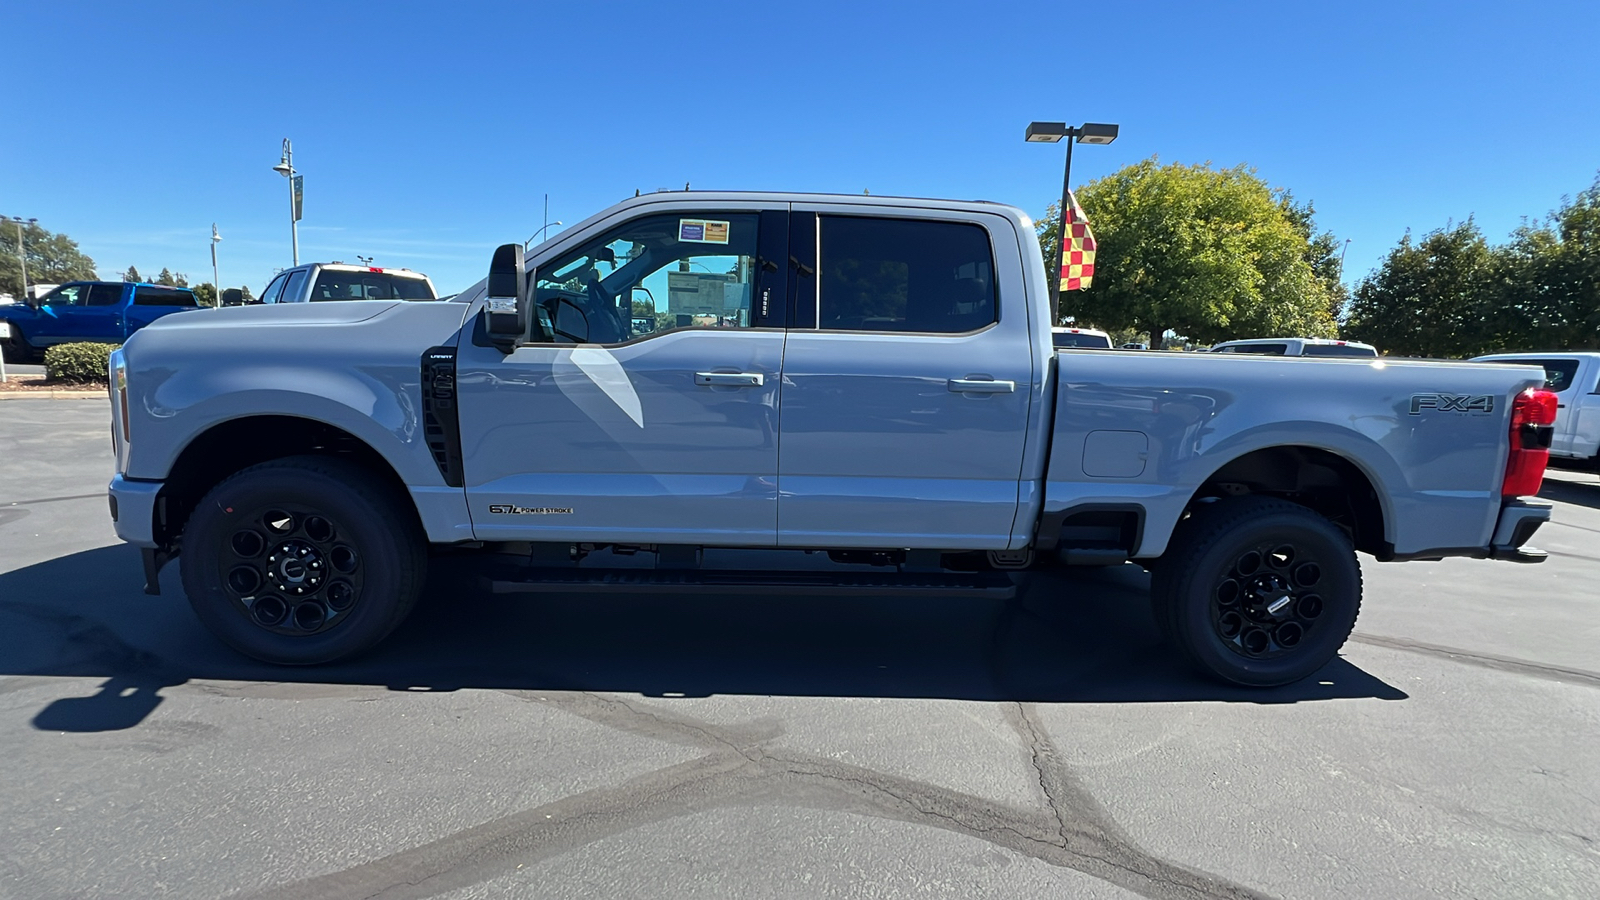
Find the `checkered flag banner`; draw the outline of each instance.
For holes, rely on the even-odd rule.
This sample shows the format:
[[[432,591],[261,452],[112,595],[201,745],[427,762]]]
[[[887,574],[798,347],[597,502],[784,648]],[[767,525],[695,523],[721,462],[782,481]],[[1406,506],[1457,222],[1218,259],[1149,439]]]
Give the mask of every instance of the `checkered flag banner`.
[[[1062,214],[1062,227],[1064,236],[1060,272],[1060,291],[1088,289],[1091,285],[1094,271],[1096,243],[1085,214],[1075,197],[1069,191],[1068,196],[1069,206]]]

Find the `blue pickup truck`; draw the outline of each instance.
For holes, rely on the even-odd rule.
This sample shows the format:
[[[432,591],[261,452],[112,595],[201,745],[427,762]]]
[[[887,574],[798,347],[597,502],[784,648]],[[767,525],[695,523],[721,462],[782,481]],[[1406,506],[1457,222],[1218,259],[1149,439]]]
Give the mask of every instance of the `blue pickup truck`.
[[[0,320],[10,324],[10,338],[0,344],[8,361],[25,363],[38,359],[49,346],[75,342],[124,343],[131,334],[162,316],[199,307],[194,293],[190,289],[142,283],[118,282],[71,282],[60,286],[37,300],[0,307]]]

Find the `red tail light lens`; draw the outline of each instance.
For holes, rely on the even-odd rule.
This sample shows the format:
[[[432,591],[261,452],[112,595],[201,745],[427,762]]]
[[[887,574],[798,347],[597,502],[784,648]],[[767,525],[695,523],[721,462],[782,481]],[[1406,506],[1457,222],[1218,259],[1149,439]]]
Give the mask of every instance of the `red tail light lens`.
[[[1530,496],[1538,493],[1549,458],[1549,451],[1558,404],[1557,396],[1549,390],[1529,389],[1518,395],[1513,404],[1510,432],[1510,453],[1502,485],[1502,495],[1507,497]]]

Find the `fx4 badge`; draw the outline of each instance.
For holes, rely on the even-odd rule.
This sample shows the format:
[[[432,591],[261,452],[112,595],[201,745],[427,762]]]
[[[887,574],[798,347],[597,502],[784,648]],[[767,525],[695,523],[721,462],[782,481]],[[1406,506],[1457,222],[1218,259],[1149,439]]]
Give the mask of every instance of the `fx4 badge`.
[[[491,505],[487,508],[491,514],[530,515],[569,515],[573,513],[573,508],[567,507],[526,507],[511,505]]]
[[[1476,413],[1493,413],[1495,409],[1495,397],[1491,395],[1464,395],[1444,393],[1421,393],[1412,395],[1410,403],[1410,415],[1419,415],[1425,410],[1435,410],[1443,412]]]

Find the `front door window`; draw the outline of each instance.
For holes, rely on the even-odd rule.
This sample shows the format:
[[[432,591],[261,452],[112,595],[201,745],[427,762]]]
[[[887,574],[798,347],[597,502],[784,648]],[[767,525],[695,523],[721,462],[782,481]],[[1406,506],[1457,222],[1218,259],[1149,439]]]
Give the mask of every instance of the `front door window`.
[[[685,328],[743,328],[770,324],[751,310],[758,248],[758,215],[753,213],[693,213],[650,216],[633,221],[538,269],[534,287],[538,324],[534,334],[537,342],[619,344]]]

